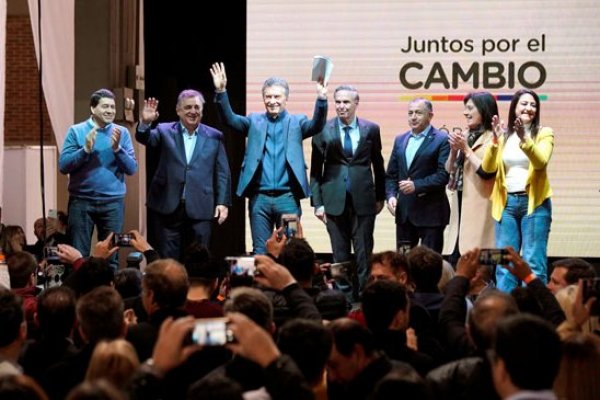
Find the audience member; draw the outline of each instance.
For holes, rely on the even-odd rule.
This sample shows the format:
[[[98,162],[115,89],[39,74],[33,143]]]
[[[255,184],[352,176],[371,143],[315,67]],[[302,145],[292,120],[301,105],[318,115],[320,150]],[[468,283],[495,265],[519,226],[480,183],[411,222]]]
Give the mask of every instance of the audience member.
[[[415,371],[408,364],[390,360],[376,349],[374,339],[370,331],[356,321],[346,318],[331,322],[328,326],[333,336],[333,346],[327,363],[328,399],[333,400],[342,399],[346,400],[359,399],[366,399],[373,391],[379,381],[390,372],[397,369]]]
[[[438,284],[442,275],[443,263],[443,259],[441,255],[428,247],[420,245],[413,248],[407,253],[407,259],[410,271],[410,275],[414,288],[414,295],[413,300],[424,307],[429,313],[435,323],[438,319],[439,310],[444,297],[440,292],[438,288]]]
[[[114,287],[119,293],[123,299],[140,296],[142,288],[142,278],[143,274],[139,269],[135,268],[125,268],[117,271],[114,276]]]
[[[562,345],[562,357],[558,374],[554,382],[553,389],[558,399],[596,400],[600,391],[600,338],[595,335],[587,333],[576,333],[563,340]]]
[[[72,335],[76,319],[76,302],[75,293],[69,288],[65,286],[57,286],[45,290],[39,295],[36,319],[38,327],[38,338],[27,342],[21,354],[20,362],[25,373],[40,382],[48,368],[65,357],[76,353],[76,348],[73,343]]]
[[[0,398],[7,400],[48,400],[47,396],[43,390],[35,380],[26,375],[8,375],[0,377]]]
[[[218,287],[218,278],[224,274],[224,269],[222,264],[217,259],[212,257],[206,247],[201,244],[196,242],[191,245],[184,256],[184,264],[190,284],[185,305],[185,309],[189,314],[198,318],[223,317],[223,311],[222,307],[219,303],[212,301],[212,296]]]
[[[85,378],[88,382],[100,379],[105,379],[111,383],[120,390],[124,390],[132,377],[139,367],[140,363],[134,348],[130,343],[123,339],[116,339],[111,341],[102,341],[97,344],[92,354]]]
[[[36,261],[32,254],[22,251],[14,253],[7,259],[7,263],[11,284],[12,291],[23,299],[23,305],[25,313],[25,317],[29,328],[34,328],[33,322],[35,313],[37,309],[37,296],[40,292],[40,289],[36,287],[37,279],[37,270],[38,266]]]
[[[7,225],[2,229],[2,233],[0,235],[0,248],[7,259],[12,254],[23,251],[26,245],[26,237],[24,232],[21,226],[11,225]]]
[[[76,386],[69,394],[65,400],[126,400],[126,396],[121,392],[112,384],[108,381],[103,379],[90,381],[85,381]]]
[[[21,368],[18,364],[18,358],[22,347],[25,342],[27,335],[27,325],[25,321],[21,298],[16,295],[6,288],[0,287],[0,377],[21,374]]]
[[[579,258],[568,258],[555,261],[552,265],[552,272],[547,286],[554,295],[560,289],[570,285],[577,284],[579,279],[589,278],[593,278],[597,276],[594,268],[591,264],[584,260]]]
[[[498,323],[495,340],[490,353],[494,385],[499,396],[503,399],[513,398],[532,399],[556,399],[552,390],[555,379],[558,373],[561,361],[561,345],[559,337],[552,325],[540,318],[526,314],[510,316]]]

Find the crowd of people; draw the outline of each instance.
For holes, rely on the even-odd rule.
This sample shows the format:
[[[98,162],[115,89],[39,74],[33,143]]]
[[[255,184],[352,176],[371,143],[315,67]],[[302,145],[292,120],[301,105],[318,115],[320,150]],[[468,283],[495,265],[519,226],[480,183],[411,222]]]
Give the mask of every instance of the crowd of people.
[[[145,99],[134,139],[159,151],[160,160],[149,185],[147,207],[153,212],[156,243],[150,243],[135,229],[126,241],[147,259],[145,268],[118,268],[119,235],[122,230],[126,175],[135,174],[137,165],[129,129],[115,123],[115,97],[105,88],[91,94],[89,119],[70,127],[59,162],[61,172],[69,175],[69,211],[35,221],[34,232],[39,241],[28,247],[22,227],[3,225],[0,240],[9,278],[0,289],[0,398],[69,399],[211,399],[390,399],[394,398],[507,399],[594,399],[600,391],[600,353],[596,269],[581,258],[556,260],[549,273],[546,253],[552,215],[547,167],[553,151],[553,130],[540,124],[540,100],[535,92],[524,88],[513,95],[506,125],[501,121],[493,94],[475,91],[464,96],[466,127],[449,132],[433,127],[433,102],[420,97],[408,102],[408,131],[396,137],[386,169],[378,124],[357,116],[360,94],[353,85],[341,85],[334,90],[335,117],[327,121],[327,82],[318,81],[313,117],[287,112],[288,82],[278,77],[268,78],[261,89],[266,112],[237,115],[229,103],[225,65],[216,62],[210,69],[215,89],[214,101],[223,124],[247,139],[236,195],[247,198],[253,244],[251,265],[243,267],[240,260],[213,258],[209,248],[212,225],[226,221],[231,205],[231,173],[221,131],[201,123],[205,101],[199,90],[183,90],[175,105],[179,121],[155,123],[159,118],[159,99]],[[331,242],[333,263],[320,262],[302,231],[300,200],[310,196],[315,216],[325,223]],[[373,254],[375,220],[384,207],[396,218],[396,249]],[[459,228],[448,261],[441,256],[451,211],[447,191],[458,196]],[[293,238],[281,225],[282,214],[298,216]],[[312,138],[311,170],[308,177],[302,142]],[[488,260],[490,248],[501,249],[499,259]],[[49,268],[60,264],[60,277],[49,276]],[[91,246],[93,228],[98,230],[98,242]]]

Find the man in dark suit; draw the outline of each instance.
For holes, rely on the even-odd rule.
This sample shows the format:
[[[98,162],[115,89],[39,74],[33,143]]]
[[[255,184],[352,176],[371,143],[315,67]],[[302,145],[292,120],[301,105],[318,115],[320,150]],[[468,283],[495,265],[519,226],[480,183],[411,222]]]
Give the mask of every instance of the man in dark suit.
[[[323,131],[312,139],[311,181],[312,201],[316,216],[326,223],[331,242],[334,262],[345,262],[351,260],[351,245],[354,249],[356,261],[359,291],[363,289],[369,275],[368,261],[373,249],[373,236],[375,217],[382,210],[385,199],[385,171],[381,148],[380,128],[376,123],[355,117],[359,101],[358,91],[350,85],[343,85],[336,88],[334,95],[337,117],[328,121]]]
[[[272,234],[274,226],[280,226],[281,214],[301,214],[300,199],[308,197],[310,193],[302,145],[303,139],[316,135],[322,130],[326,121],[327,107],[327,89],[323,81],[317,84],[317,99],[312,120],[303,115],[291,115],[286,109],[289,92],[289,85],[283,78],[270,77],[263,83],[262,92],[266,113],[252,113],[247,116],[243,116],[233,113],[226,90],[227,79],[224,64],[215,62],[210,70],[216,91],[215,102],[222,121],[229,127],[247,137],[246,150],[236,194],[250,198],[248,207],[254,254],[264,254],[266,250],[266,242]]]
[[[396,218],[396,231],[397,247],[408,242],[412,248],[421,240],[422,244],[441,254],[443,246],[443,231],[449,220],[450,209],[445,189],[450,177],[444,166],[450,151],[447,135],[433,127],[430,123],[433,116],[432,102],[421,98],[410,101],[408,109],[408,120],[411,130],[396,137],[387,170],[386,187],[387,207]]]
[[[163,258],[181,259],[184,248],[194,240],[208,247],[210,239],[212,218],[217,218],[219,225],[226,220],[231,202],[231,177],[227,156],[224,148],[222,132],[201,123],[204,101],[202,94],[194,90],[184,90],[179,94],[176,108],[180,121],[157,124],[155,129],[150,129],[150,124],[158,118],[158,100],[154,98],[146,99],[136,133],[136,140],[142,144],[160,148],[160,160],[149,189],[147,199],[147,207],[156,213],[158,217],[155,222],[157,243],[152,244]]]

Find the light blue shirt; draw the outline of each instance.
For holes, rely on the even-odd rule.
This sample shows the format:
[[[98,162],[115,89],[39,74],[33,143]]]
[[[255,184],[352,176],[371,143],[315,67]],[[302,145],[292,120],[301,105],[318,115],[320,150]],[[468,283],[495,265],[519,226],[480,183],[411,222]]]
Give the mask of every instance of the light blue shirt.
[[[422,144],[430,129],[431,129],[431,125],[430,125],[420,133],[415,135],[416,134],[411,133],[409,138],[405,152],[406,162],[407,168],[410,168],[415,155],[418,150]]]
[[[353,121],[348,125],[351,128],[349,132],[352,144],[352,153],[355,154],[358,144],[360,137],[359,127],[358,126],[356,116]],[[346,126],[342,121],[338,119],[339,131],[342,149],[344,145],[345,135],[344,127]]]
[[[197,140],[198,135],[197,134],[197,128],[191,133],[181,124],[185,153],[186,159],[186,163],[189,164],[193,154]],[[186,185],[188,184],[184,184],[183,192],[182,194],[182,198],[185,199]]]

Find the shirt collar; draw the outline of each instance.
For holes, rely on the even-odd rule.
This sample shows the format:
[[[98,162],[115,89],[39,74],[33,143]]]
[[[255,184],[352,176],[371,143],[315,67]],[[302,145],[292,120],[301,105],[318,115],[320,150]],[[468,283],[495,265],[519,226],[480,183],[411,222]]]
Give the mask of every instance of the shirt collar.
[[[419,139],[424,137],[428,134],[431,129],[431,125],[428,125],[423,131],[417,134],[414,134],[411,130],[411,136],[414,138],[419,138]]]
[[[190,133],[184,125],[180,122],[181,131],[184,136],[193,136],[197,134],[198,133],[199,125],[196,128],[190,135]]]
[[[267,113],[267,117],[270,122],[276,122],[281,120],[287,116],[287,110],[284,110],[284,111],[278,114],[276,118],[272,117],[271,115]]]
[[[340,126],[341,130],[342,129],[346,126],[348,126],[353,130],[358,128],[357,117],[355,116],[353,120],[350,124],[346,125],[338,118],[338,122]]]
[[[97,129],[97,131],[104,131],[110,129],[113,124],[114,123],[107,124],[105,127],[101,128],[98,126],[92,117],[90,117],[88,121],[89,125],[92,127],[96,127]]]

